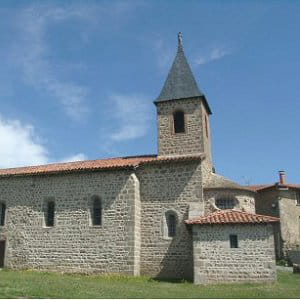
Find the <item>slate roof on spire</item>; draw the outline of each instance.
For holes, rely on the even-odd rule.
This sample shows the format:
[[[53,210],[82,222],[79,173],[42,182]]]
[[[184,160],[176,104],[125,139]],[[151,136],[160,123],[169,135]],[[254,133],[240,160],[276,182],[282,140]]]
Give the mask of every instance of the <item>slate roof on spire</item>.
[[[159,96],[155,102],[159,102],[178,99],[197,97],[203,97],[206,106],[207,106],[209,113],[211,113],[204,95],[199,88],[186,58],[184,53],[182,41],[182,35],[180,32],[178,35],[178,48],[177,53],[170,71]]]

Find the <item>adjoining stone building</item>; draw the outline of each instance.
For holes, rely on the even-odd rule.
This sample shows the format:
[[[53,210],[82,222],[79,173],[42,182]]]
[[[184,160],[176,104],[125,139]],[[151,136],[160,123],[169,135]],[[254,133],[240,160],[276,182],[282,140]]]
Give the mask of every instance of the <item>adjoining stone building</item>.
[[[214,173],[212,163],[210,121],[211,110],[205,96],[198,87],[184,53],[181,34],[179,35],[177,54],[162,90],[156,101],[158,124],[158,155],[153,155],[95,160],[0,170],[0,266],[16,269],[28,268],[33,269],[81,272],[117,273],[161,277],[195,279],[196,283],[235,281],[271,281],[276,279],[273,238],[269,223],[277,222],[278,218],[255,215],[255,198],[257,193],[250,188],[242,186]],[[225,218],[221,223],[204,224],[203,220],[213,219],[217,216]],[[239,272],[229,277],[225,274],[238,268]],[[214,267],[221,272],[215,277]],[[256,262],[250,263],[245,261],[255,258]],[[258,251],[263,246],[266,250]]]
[[[259,215],[233,210],[220,210],[213,213],[186,221],[187,224],[192,226],[193,238],[194,278],[194,282],[198,284],[203,284],[219,282],[260,281],[268,281],[272,278],[276,278],[276,268],[274,262],[274,250],[273,231],[271,223],[278,223],[278,218]]]
[[[256,185],[247,187],[257,192],[256,201],[256,212],[259,213],[280,218],[280,223],[274,224],[273,226],[274,230],[276,253],[277,259],[283,258],[287,258],[288,252],[298,250],[300,254],[300,185],[287,183],[286,176],[284,171],[279,171],[279,181],[274,184]]]

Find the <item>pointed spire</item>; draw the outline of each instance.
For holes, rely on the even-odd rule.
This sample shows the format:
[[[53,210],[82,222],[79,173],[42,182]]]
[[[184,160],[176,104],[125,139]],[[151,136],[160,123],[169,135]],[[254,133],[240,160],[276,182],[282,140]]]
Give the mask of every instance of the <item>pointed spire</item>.
[[[199,89],[196,82],[184,53],[183,44],[182,34],[180,31],[178,34],[178,48],[177,53],[170,71],[159,96],[156,100],[156,102],[179,99],[204,96],[202,92]]]

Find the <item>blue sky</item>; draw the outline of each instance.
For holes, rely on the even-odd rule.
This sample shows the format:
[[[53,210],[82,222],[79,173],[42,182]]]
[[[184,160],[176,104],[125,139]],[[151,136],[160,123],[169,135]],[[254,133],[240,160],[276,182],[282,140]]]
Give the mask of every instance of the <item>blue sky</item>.
[[[10,167],[48,163],[62,161],[157,153],[157,138],[156,113],[153,101],[158,96],[176,52],[178,31],[182,31],[185,51],[199,86],[206,96],[213,112],[211,119],[214,161],[217,172],[244,184],[277,182],[277,170],[286,170],[289,182],[300,183],[299,133],[300,97],[300,42],[299,38],[300,18],[300,1],[69,1],[0,1],[0,167]]]

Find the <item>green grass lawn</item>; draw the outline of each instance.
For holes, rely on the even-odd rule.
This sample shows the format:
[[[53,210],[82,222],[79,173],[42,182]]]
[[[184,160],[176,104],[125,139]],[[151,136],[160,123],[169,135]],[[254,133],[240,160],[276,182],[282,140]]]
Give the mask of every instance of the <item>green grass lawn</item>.
[[[235,284],[200,286],[196,286],[189,282],[177,282],[159,281],[146,277],[105,276],[65,274],[31,271],[20,271],[0,270],[0,298],[300,298],[300,274],[295,274],[287,272],[278,272],[278,282],[273,284]]]

